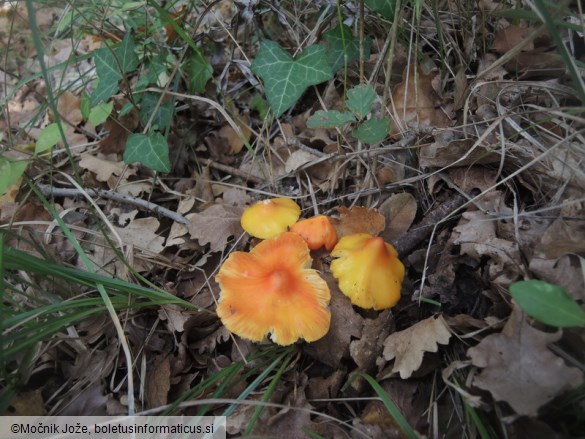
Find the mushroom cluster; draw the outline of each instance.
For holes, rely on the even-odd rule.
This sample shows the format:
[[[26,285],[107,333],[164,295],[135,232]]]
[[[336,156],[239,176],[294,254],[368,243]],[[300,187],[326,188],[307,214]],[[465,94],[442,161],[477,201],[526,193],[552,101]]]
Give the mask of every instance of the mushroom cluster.
[[[389,308],[398,303],[405,268],[398,258],[396,250],[381,238],[363,233],[345,236],[338,240],[336,231],[328,217],[321,215],[298,221],[302,209],[293,201],[286,198],[276,198],[258,202],[247,208],[242,215],[241,222],[243,229],[253,237],[264,239],[249,252],[233,252],[221,266],[216,278],[221,290],[217,310],[218,316],[229,331],[251,341],[262,341],[268,334],[272,341],[280,345],[290,345],[301,339],[310,342],[320,339],[328,332],[331,318],[329,309],[330,291],[326,283],[312,267],[311,250],[317,250],[323,247],[335,258],[331,264],[332,275],[338,280],[340,289],[356,306],[378,310]]]

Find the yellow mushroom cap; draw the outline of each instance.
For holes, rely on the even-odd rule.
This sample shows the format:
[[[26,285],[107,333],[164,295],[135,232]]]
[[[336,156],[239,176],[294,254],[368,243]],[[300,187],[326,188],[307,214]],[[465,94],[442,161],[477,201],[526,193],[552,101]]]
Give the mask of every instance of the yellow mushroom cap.
[[[399,301],[401,286],[404,276],[404,266],[398,258],[397,253],[393,246],[387,243],[380,237],[374,237],[368,234],[355,234],[342,237],[332,252],[332,257],[336,258],[331,264],[331,271],[338,280],[341,291],[348,296],[353,304],[366,309],[371,308],[378,310],[392,307]]]
[[[312,262],[309,250],[304,240],[295,233],[285,232],[276,237],[263,241],[249,252],[233,252],[221,267],[216,277],[221,289],[217,313],[226,328],[241,337],[255,341],[261,341],[269,332],[273,341],[280,345],[290,345],[300,339],[310,342],[320,339],[328,332],[331,316],[327,306],[330,299],[330,291],[325,281],[321,278],[316,270],[310,268]]]
[[[284,232],[297,221],[300,215],[301,211],[300,207],[292,200],[287,198],[275,198],[257,202],[244,210],[241,219],[242,228],[252,236],[263,239],[272,238]]]
[[[327,216],[320,215],[315,217],[299,221],[291,227],[290,231],[299,235],[304,239],[311,250],[316,250],[324,246],[329,251],[331,251],[337,242],[337,235],[335,229]]]

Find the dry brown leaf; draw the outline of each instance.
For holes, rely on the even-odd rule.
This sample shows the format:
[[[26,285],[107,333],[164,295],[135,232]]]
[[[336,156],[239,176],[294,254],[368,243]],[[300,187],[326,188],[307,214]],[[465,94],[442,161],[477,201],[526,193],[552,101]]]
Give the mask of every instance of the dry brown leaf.
[[[182,332],[185,330],[184,326],[187,320],[191,319],[191,314],[186,310],[184,308],[174,304],[170,304],[166,305],[162,305],[158,312],[161,320],[167,321],[168,329],[172,332]]]
[[[336,281],[330,273],[324,273],[323,278],[327,281],[331,294],[330,311],[331,309],[331,321],[330,328],[326,335],[319,340],[305,345],[305,352],[310,356],[321,362],[334,368],[338,367],[342,359],[349,356],[350,343],[353,338],[358,338],[362,336],[363,319],[353,308],[350,301],[339,289]]]
[[[453,229],[454,244],[460,245],[460,254],[469,256],[477,261],[488,256],[488,270],[491,281],[507,286],[521,275],[521,270],[517,261],[521,260],[518,245],[510,240],[499,237],[497,231],[497,222],[489,215],[481,211],[471,211],[463,214],[458,226]],[[509,209],[503,203],[502,192],[494,191],[485,195],[479,202],[485,204],[486,210],[507,214]]]
[[[548,259],[540,257],[537,255],[530,260],[529,267],[530,272],[534,274],[535,278],[557,285],[563,288],[576,300],[585,301],[585,281],[582,267],[585,266],[585,261],[580,257],[575,254],[566,254],[557,259]]]
[[[425,431],[427,427],[427,418],[424,414],[428,406],[428,400],[429,396],[423,385],[413,380],[388,379],[382,382],[381,386],[388,395],[391,400],[396,404],[411,426],[418,431]],[[392,438],[400,438],[404,437],[400,431],[394,419],[384,405],[382,401],[371,401],[364,408],[360,418],[365,425],[374,425],[379,427],[384,434],[380,437],[385,439]]]
[[[80,105],[81,107],[81,97],[77,96],[69,91],[64,91],[59,97],[57,106],[57,110],[60,116],[69,124],[76,126],[80,124],[83,120]]]
[[[438,352],[438,344],[448,345],[451,334],[445,321],[441,315],[431,317],[419,322],[405,330],[393,333],[384,342],[384,348],[383,355],[386,360],[396,359],[392,371],[394,373],[399,372],[402,379],[409,378],[413,372],[419,369],[422,364],[423,358],[425,352]]]
[[[311,415],[310,410],[315,409],[307,400],[305,394],[306,383],[307,381],[306,377],[296,378],[297,382],[295,387],[285,398],[282,402],[285,407],[272,416],[256,424],[253,433],[261,437],[277,437],[280,439],[298,439],[305,436],[301,430],[311,423]],[[296,407],[296,410],[290,410],[288,406]]]
[[[219,129],[218,133],[219,137],[223,139],[229,146],[229,154],[236,154],[240,152],[244,146],[244,142],[238,133],[233,129],[231,125],[227,123]],[[237,117],[237,124],[241,131],[246,141],[250,140],[252,132],[248,126],[249,122],[249,118],[245,115],[244,117]]]
[[[416,199],[409,193],[399,193],[391,196],[380,206],[379,211],[385,218],[387,226],[381,235],[385,241],[391,242],[395,240],[401,235],[407,232],[411,225],[416,215],[417,207]]]
[[[450,120],[440,107],[440,98],[435,91],[432,85],[434,74],[425,75],[418,65],[414,66],[405,66],[402,77],[402,82],[396,85],[392,93],[392,100],[395,111],[394,113],[390,107],[391,114],[395,115],[405,128],[409,123],[414,123],[422,126],[439,127],[448,127]]]
[[[338,369],[326,377],[316,376],[309,379],[307,387],[307,396],[310,400],[319,399],[333,398],[337,397],[343,381],[347,374],[347,373],[342,370]]]
[[[497,170],[484,167],[473,166],[471,167],[461,167],[451,168],[448,170],[448,174],[454,184],[468,194],[474,189],[478,189],[483,192],[495,185],[497,178]]]
[[[362,233],[367,233],[371,235],[376,236],[385,229],[385,218],[375,209],[370,209],[365,207],[355,206],[351,208],[342,206],[337,209],[339,213],[339,218],[331,218],[331,222],[335,228],[339,239],[347,235]]]
[[[103,153],[122,153],[125,149],[126,141],[128,137],[139,125],[139,114],[137,108],[133,107],[128,113],[123,116],[117,116],[118,112],[129,102],[125,99],[116,99],[114,102],[114,111],[105,123],[103,127],[104,131],[109,131],[109,135],[100,142],[100,148]]]
[[[488,335],[476,346],[468,350],[467,354],[475,366],[484,369],[473,380],[473,385],[490,392],[497,401],[505,401],[520,415],[536,416],[539,408],[565,390],[578,387],[583,381],[583,375],[579,369],[567,366],[561,358],[555,355],[548,349],[548,345],[560,339],[562,334],[561,329],[554,333],[545,333],[530,326],[519,307],[515,306],[509,319],[500,334]]]
[[[375,319],[364,319],[364,323],[360,338],[356,340],[351,341],[350,346],[350,355],[360,370],[368,372],[372,371],[375,366],[376,360],[382,353],[382,344],[394,326],[393,315],[390,310],[385,310],[379,314]]]
[[[500,54],[504,54],[516,46],[530,33],[531,29],[512,24],[509,26],[496,32],[493,42],[492,48]],[[524,51],[530,51],[534,49],[534,43],[531,42],[521,50]]]
[[[306,164],[315,161],[318,157],[318,156],[307,151],[302,150],[294,151],[286,161],[285,165],[285,169],[286,173],[289,173],[296,170]]]
[[[156,233],[161,223],[155,217],[150,217],[148,218],[141,218],[132,220],[125,228],[115,227],[124,244],[128,245],[132,245],[136,248],[144,251],[148,251],[157,254],[163,250],[165,239]]]
[[[188,228],[190,234],[193,239],[197,239],[201,245],[210,244],[210,252],[224,251],[230,236],[238,236],[243,233],[240,222],[241,215],[243,211],[243,207],[220,204],[214,204],[202,212],[188,215],[185,217],[191,222]]]
[[[106,376],[112,371],[114,364],[114,359],[117,354],[115,347],[110,345],[101,350],[90,350],[79,353],[75,358],[75,364],[65,363],[62,366],[68,375],[73,379],[82,381],[86,379],[93,381],[98,381]]]
[[[105,393],[104,388],[105,386],[98,380],[93,384],[84,389],[80,393],[76,393],[70,403],[59,412],[59,416],[106,416],[107,412],[107,407],[108,397]]]
[[[225,326],[222,325],[212,333],[204,337],[199,339],[190,345],[190,348],[195,349],[200,353],[198,354],[207,353],[213,353],[217,345],[230,339],[230,333]]]
[[[245,206],[251,202],[250,196],[249,196],[247,191],[239,188],[234,187],[226,189],[222,193],[222,197],[223,201],[226,205],[241,206]]]
[[[459,135],[451,131],[445,131],[443,135],[436,135],[434,143],[428,144],[421,147],[419,151],[419,163],[422,168],[447,167],[450,166],[467,166],[496,163],[500,161],[501,156],[493,150],[493,146],[488,144],[475,145],[475,140],[470,138],[462,139],[457,137]]]
[[[168,393],[170,389],[170,382],[171,370],[169,357],[160,355],[157,359],[155,365],[147,376],[146,385],[146,398],[148,402],[148,408],[154,408],[159,407],[167,404],[168,400]]]
[[[107,182],[112,175],[119,176],[123,174],[126,168],[126,176],[132,175],[136,173],[136,170],[127,167],[127,165],[123,162],[115,162],[97,157],[91,154],[82,154],[79,164],[80,168],[86,169],[96,174],[96,179],[101,182]]]
[[[18,416],[44,416],[46,413],[45,406],[42,394],[43,388],[21,393],[13,397],[9,406],[11,415]]]

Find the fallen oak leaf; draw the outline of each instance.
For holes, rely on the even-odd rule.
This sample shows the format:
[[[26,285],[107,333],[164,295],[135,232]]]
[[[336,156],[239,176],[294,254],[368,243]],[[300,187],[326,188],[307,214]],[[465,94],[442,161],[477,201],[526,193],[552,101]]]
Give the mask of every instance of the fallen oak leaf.
[[[156,232],[160,226],[159,220],[153,217],[143,218],[134,219],[125,227],[120,227],[114,226],[124,244],[133,246],[138,249],[156,254],[160,253],[164,248],[164,244],[165,238],[157,234]]]
[[[552,333],[545,333],[534,328],[527,323],[527,319],[518,306],[514,306],[512,313],[501,333],[488,335],[476,346],[466,351],[473,365],[484,369],[473,378],[473,385],[490,392],[496,401],[506,401],[518,415],[536,416],[539,408],[565,390],[578,387],[583,381],[583,375],[579,369],[567,366],[562,359],[554,354],[548,349],[548,345],[560,339],[562,335],[562,330]]]
[[[185,216],[191,222],[188,227],[190,235],[193,239],[197,239],[201,245],[210,244],[210,252],[218,252],[224,250],[230,236],[237,236],[243,233],[240,221],[243,211],[242,207],[220,204],[215,204],[200,213],[195,213]]]
[[[438,352],[438,344],[448,345],[451,334],[448,327],[442,315],[430,317],[404,330],[393,333],[384,341],[384,348],[383,355],[385,359],[389,361],[395,358],[395,361],[392,372],[399,372],[402,379],[406,379],[410,377],[414,371],[418,370],[422,364],[424,352]]]
[[[88,153],[86,154],[82,154],[79,166],[96,174],[96,179],[101,182],[106,182],[112,175],[119,176],[126,172],[126,177],[136,174],[136,170],[127,166],[124,162],[115,162],[97,157]]]
[[[339,239],[345,236],[361,233],[365,233],[376,236],[385,229],[385,217],[379,213],[376,209],[370,209],[365,207],[357,206],[350,208],[342,206],[337,209],[339,213],[339,218],[331,218],[331,222],[335,228]]]

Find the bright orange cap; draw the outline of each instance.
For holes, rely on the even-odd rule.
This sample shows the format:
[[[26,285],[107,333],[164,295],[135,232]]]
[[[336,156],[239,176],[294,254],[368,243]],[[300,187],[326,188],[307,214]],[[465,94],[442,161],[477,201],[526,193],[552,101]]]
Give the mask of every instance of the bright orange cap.
[[[330,252],[337,242],[337,235],[335,230],[328,217],[322,215],[311,218],[302,220],[298,222],[291,227],[290,231],[299,235],[304,239],[311,250],[316,250],[324,246]]]
[[[258,238],[265,239],[274,237],[285,231],[297,221],[300,215],[301,209],[293,200],[286,198],[277,198],[273,199],[269,199],[258,202],[245,209],[241,219],[242,228],[251,235]]]
[[[341,291],[348,296],[353,304],[363,308],[373,308],[377,310],[389,308],[395,305],[400,298],[401,285],[404,277],[404,267],[398,258],[396,249],[379,237],[374,237],[368,234],[354,234],[343,237],[332,251],[332,255],[335,259],[331,265],[331,271],[338,280]]]
[[[312,263],[308,247],[301,237],[293,233],[286,232],[276,237],[263,241],[248,253],[240,252],[233,252],[224,263],[215,277],[221,288],[217,312],[222,322],[228,330],[244,338],[260,342],[269,332],[273,341],[280,345],[289,345],[301,339],[311,342],[319,339],[327,333],[330,325],[330,313],[327,307],[330,299],[329,287],[316,270],[310,269]]]

